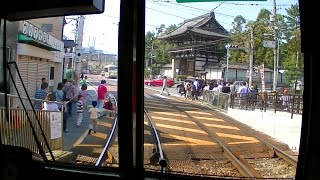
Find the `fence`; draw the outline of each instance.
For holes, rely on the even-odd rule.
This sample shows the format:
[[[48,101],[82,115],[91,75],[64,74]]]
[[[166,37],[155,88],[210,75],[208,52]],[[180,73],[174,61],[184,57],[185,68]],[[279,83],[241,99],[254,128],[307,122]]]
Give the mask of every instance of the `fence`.
[[[63,128],[62,129],[63,110],[58,112],[38,110],[34,113],[29,102],[28,103],[28,107],[26,111],[20,106],[21,103],[17,104],[17,100],[19,97],[15,95],[8,94],[8,111],[6,111],[6,107],[0,104],[0,131],[1,139],[2,143],[9,145],[25,147],[29,149],[34,152],[39,154],[39,149],[36,143],[34,135],[39,139],[39,140],[43,150],[47,153],[49,150],[45,143],[45,137],[47,141],[51,150],[63,150],[63,138],[62,134]],[[32,102],[39,101],[43,102],[43,100],[36,99],[32,99],[31,98]],[[4,94],[0,93],[1,100],[4,101]],[[28,98],[24,97],[20,97],[25,101]],[[35,132],[33,136],[32,126]],[[30,121],[27,119],[29,115]],[[58,102],[54,103],[62,104]],[[41,127],[43,131],[42,135]]]
[[[202,101],[213,106],[213,107],[221,109],[227,111],[229,106],[229,94],[217,92],[217,91],[204,90],[202,93]]]
[[[260,109],[265,111],[268,110],[272,110],[276,113],[278,111],[283,111],[291,113],[291,119],[293,116],[293,114],[303,114],[303,95],[299,94],[287,94],[276,92],[254,93],[249,93],[241,97],[239,94],[229,94],[217,92],[216,91],[204,90],[202,94],[203,96],[203,101],[217,108],[222,109],[227,111],[229,107],[230,108],[238,108],[248,110]]]

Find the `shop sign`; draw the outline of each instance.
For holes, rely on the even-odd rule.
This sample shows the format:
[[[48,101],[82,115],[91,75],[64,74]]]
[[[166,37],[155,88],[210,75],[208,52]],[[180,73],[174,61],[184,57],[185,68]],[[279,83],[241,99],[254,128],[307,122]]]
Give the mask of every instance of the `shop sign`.
[[[63,51],[63,42],[57,39],[31,23],[27,21],[23,21],[22,29],[22,33],[27,36],[31,38],[40,43],[45,44],[55,49],[60,50],[62,49]]]

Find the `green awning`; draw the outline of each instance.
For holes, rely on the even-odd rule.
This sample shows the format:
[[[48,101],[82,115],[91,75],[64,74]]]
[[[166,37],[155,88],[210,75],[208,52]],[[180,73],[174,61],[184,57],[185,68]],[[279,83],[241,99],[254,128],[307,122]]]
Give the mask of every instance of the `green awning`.
[[[23,43],[38,47],[44,49],[48,50],[49,51],[61,51],[58,49],[56,49],[43,43],[36,41],[34,39],[27,36],[23,34],[18,34],[18,41],[19,43]]]

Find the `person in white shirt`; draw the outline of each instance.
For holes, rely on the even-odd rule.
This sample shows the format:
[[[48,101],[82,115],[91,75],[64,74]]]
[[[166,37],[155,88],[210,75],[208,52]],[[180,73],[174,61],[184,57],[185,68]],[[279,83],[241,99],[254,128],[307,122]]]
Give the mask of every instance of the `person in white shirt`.
[[[96,127],[99,116],[100,111],[98,107],[97,109],[97,101],[92,101],[92,106],[94,107],[91,107],[88,111],[88,112],[90,116],[89,129],[88,134],[90,135],[92,131],[92,129],[95,134],[96,132]]]
[[[52,102],[54,101],[54,94],[51,92],[47,94],[45,98],[45,101],[48,101],[46,102],[44,102],[43,106],[43,110],[50,111],[60,111],[56,102]]]
[[[162,95],[163,91],[166,90],[167,92],[168,97],[170,95],[168,90],[167,83],[167,77],[165,76],[163,76],[163,86],[162,90],[160,94]]]

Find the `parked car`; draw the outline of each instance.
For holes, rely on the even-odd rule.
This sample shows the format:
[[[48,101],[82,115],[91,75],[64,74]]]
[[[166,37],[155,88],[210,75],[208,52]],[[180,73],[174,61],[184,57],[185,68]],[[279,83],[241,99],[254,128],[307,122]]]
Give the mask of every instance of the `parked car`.
[[[162,86],[163,84],[163,79],[161,78],[156,78],[158,79],[144,80],[144,84],[150,86]],[[167,83],[168,87],[171,87],[175,85],[175,82],[169,79],[167,79]]]

